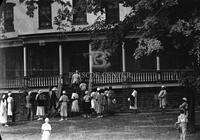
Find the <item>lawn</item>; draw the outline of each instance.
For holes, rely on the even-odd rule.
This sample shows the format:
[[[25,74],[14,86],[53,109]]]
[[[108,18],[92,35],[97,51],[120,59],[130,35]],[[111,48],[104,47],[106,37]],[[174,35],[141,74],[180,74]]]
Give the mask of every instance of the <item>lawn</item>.
[[[123,113],[117,114],[113,116],[107,116],[103,118],[98,118],[94,117],[86,119],[81,116],[70,118],[67,120],[59,122],[59,118],[53,118],[55,119],[50,118],[50,123],[52,127],[52,140],[178,140],[179,136],[178,131],[174,128],[174,124],[177,119],[177,112],[169,112],[164,115],[158,112],[154,113],[138,113],[140,114]],[[31,122],[27,121],[23,122],[17,122],[14,126],[4,127],[0,126],[1,133],[3,140],[39,140],[41,136],[41,131],[40,129],[43,121],[38,121],[36,120]],[[200,136],[200,131],[198,131],[194,134],[188,134],[187,140],[199,140]],[[200,112],[196,113],[200,116]]]

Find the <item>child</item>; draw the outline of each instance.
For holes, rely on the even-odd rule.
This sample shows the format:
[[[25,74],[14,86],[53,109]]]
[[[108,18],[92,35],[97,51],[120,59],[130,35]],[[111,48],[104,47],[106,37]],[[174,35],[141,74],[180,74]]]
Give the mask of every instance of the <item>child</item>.
[[[42,129],[41,127],[42,132],[42,136],[41,140],[50,140],[51,130],[51,125],[49,123],[49,119],[47,118],[46,117],[45,122],[46,123],[42,124]]]
[[[178,117],[178,121],[174,124],[177,125],[178,125],[180,130],[179,133],[180,131],[180,140],[185,140],[187,128],[187,124],[188,120],[186,115],[184,114],[184,110],[180,110],[180,115]]]

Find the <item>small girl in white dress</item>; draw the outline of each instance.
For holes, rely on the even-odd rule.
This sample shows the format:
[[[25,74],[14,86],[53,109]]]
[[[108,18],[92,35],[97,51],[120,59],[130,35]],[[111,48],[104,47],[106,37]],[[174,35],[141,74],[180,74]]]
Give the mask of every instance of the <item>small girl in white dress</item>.
[[[50,123],[49,125],[49,120],[50,119],[46,118],[45,121],[44,125],[43,123],[41,128],[42,132],[42,136],[41,140],[50,140],[51,132],[52,129]]]

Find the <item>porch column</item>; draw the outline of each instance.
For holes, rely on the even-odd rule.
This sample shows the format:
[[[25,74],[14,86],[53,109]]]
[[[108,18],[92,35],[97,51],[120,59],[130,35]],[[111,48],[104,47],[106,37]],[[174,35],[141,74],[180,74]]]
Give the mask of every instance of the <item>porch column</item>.
[[[63,63],[62,56],[63,58],[62,51],[62,46],[63,45],[59,44],[59,74],[62,78],[63,74]]]
[[[24,46],[23,49],[23,57],[24,71],[24,77],[27,77],[27,47]]]
[[[126,43],[122,42],[122,71],[125,72],[126,72],[126,67],[125,54],[125,46],[124,48],[125,44]]]
[[[92,46],[90,42],[89,45],[89,81],[88,88],[90,92],[92,89],[92,71],[93,73],[92,68],[93,64],[92,55]]]
[[[157,78],[158,82],[161,82],[161,78],[160,65],[160,59],[159,55],[157,56],[156,57],[156,64],[157,74]]]
[[[158,55],[156,58],[156,63],[157,65],[156,66],[158,72],[160,69],[160,57]]]

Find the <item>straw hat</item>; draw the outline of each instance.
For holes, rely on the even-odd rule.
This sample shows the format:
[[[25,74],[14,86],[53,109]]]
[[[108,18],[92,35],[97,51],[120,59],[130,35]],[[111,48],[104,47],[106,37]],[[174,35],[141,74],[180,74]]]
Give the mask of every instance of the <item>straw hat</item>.
[[[85,93],[86,94],[90,93],[86,90]]]
[[[165,88],[164,84],[163,86],[162,84],[161,88]]]
[[[64,90],[61,92],[64,94],[66,94],[66,91]]]
[[[97,91],[100,91],[100,88],[97,88]]]
[[[187,101],[187,98],[185,97],[182,98],[183,101]]]
[[[39,95],[40,93],[44,93],[43,92],[42,90],[38,90]]]
[[[30,91],[29,90],[28,95],[31,95],[32,91]]]
[[[57,89],[58,88],[54,87],[53,86],[52,91],[56,91]]]
[[[10,92],[9,91],[8,96],[11,96],[13,94]]]

